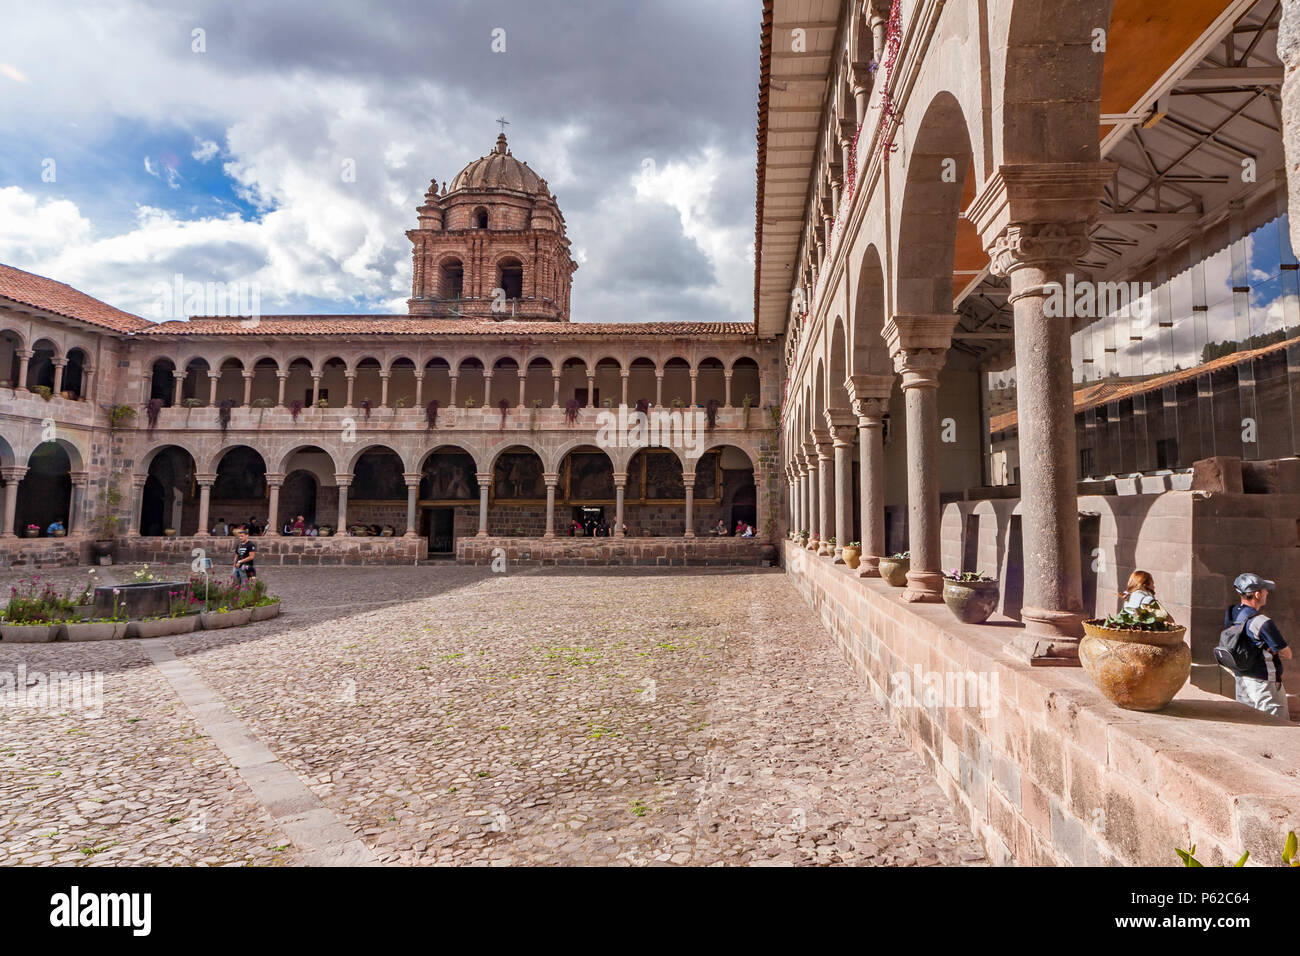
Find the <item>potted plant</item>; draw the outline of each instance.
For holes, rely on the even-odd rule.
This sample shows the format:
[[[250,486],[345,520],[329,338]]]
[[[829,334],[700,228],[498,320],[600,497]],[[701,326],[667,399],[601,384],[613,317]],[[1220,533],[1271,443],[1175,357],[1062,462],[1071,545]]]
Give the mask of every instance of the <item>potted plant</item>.
[[[195,592],[193,580],[175,591],[170,591],[168,613],[131,622],[127,632],[127,637],[150,638],[193,632],[199,624],[202,602]]]
[[[319,398],[315,404],[317,408],[323,409],[328,408],[328,401],[324,398]]]
[[[0,619],[0,640],[12,643],[41,643],[53,641],[59,632],[64,614],[60,609],[58,596],[50,586],[38,584],[39,578],[35,577],[29,582],[20,581],[21,588],[15,586],[11,588],[11,596]]]
[[[945,603],[958,620],[968,624],[983,624],[997,606],[1000,594],[997,580],[978,571],[970,572],[951,569],[943,573],[944,582],[942,595]]]
[[[124,618],[113,617],[85,620],[86,621],[67,619],[62,623],[61,632],[62,638],[72,642],[82,642],[108,640],[122,638],[127,633],[128,621]]]
[[[895,587],[905,587],[907,583],[906,575],[910,567],[910,551],[896,553],[888,557],[881,558],[879,562],[879,570],[881,578],[889,585]]]
[[[25,529],[25,537],[33,538],[40,536],[40,526],[30,522]]]
[[[846,565],[852,569],[856,569],[860,566],[861,553],[860,542],[856,541],[852,541],[842,549],[842,556]]]
[[[164,535],[168,537],[173,537],[177,535],[176,529],[172,528],[164,528]]]
[[[53,537],[66,537],[67,532],[65,527],[56,527],[51,533]]]
[[[1167,611],[1156,601],[1137,608],[1126,608],[1104,619],[1090,619],[1083,622],[1085,636],[1079,644],[1080,662],[1096,686],[1111,702],[1124,709],[1143,711],[1160,710],[1168,704],[1190,676],[1191,652],[1184,640],[1186,627],[1175,623]]]
[[[195,408],[200,407],[204,404],[198,397],[190,397],[182,400],[180,404],[184,407],[189,408]]]
[[[798,531],[795,537],[795,540],[798,547],[802,548],[806,547],[809,539],[809,532],[805,529]]]
[[[30,390],[41,397],[44,401],[48,402],[52,399],[53,395],[52,389],[48,386],[40,385],[32,386]]]

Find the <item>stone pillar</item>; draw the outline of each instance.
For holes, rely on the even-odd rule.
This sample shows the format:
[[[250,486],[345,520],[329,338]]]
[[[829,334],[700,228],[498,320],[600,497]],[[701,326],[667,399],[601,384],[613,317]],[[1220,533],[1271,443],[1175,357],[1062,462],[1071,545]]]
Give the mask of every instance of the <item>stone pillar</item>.
[[[209,392],[209,406],[215,406],[217,401],[216,396],[218,383],[220,378],[220,372],[209,370],[208,375],[210,385]]]
[[[458,376],[454,375],[450,375],[449,378],[450,387],[449,398],[449,406],[456,407],[456,395]]]
[[[520,410],[525,407],[527,371],[521,368],[519,375],[519,392],[518,403]]]
[[[415,408],[422,410],[425,406],[422,395],[423,373],[422,371],[417,370],[414,377],[415,378],[416,388],[414,402]]]
[[[656,376],[656,390],[655,405],[658,406],[662,405],[662,386],[664,374],[663,370],[657,369],[655,374]]]
[[[16,353],[20,360],[19,365],[18,379],[16,384],[17,388],[26,389],[27,387],[29,363],[34,354],[33,350],[27,349],[17,349]]]
[[[543,477],[546,485],[546,521],[544,538],[555,538],[554,523],[555,494],[559,476],[557,473],[545,473]]]
[[[697,391],[698,369],[692,367],[689,372],[691,385],[690,396],[690,400],[689,404],[693,407],[697,404]]]
[[[196,474],[196,481],[200,489],[200,495],[197,536],[208,536],[210,532],[209,514],[210,508],[210,495],[212,486],[216,478],[216,474]]]
[[[245,371],[242,376],[244,381],[243,398],[242,405],[248,408],[251,404],[251,395],[254,373]]]
[[[267,528],[265,534],[271,536],[281,536],[281,524],[279,520],[279,503],[280,493],[285,476],[283,473],[267,473],[266,478],[268,489],[268,515]]]
[[[685,489],[685,526],[684,537],[691,538],[696,537],[693,526],[694,508],[694,490],[695,476],[694,472],[684,473],[683,478]]]
[[[85,401],[90,396],[94,395],[94,388],[95,368],[92,366],[83,367],[83,378],[81,390],[80,400]]]
[[[559,400],[560,392],[560,386],[561,378],[560,374],[553,372],[553,408],[559,408],[560,406]]]
[[[957,317],[951,314],[931,315],[896,315],[885,325],[884,336],[896,370],[901,375],[906,412],[910,568],[902,600],[910,602],[936,602],[942,600],[937,400],[938,374],[944,363]]]
[[[628,406],[628,386],[630,374],[630,369],[623,369],[620,371],[621,383],[621,406]]]
[[[179,405],[183,399],[184,383],[188,373],[184,370],[176,369],[173,372],[173,393],[171,403],[173,405]]]
[[[614,473],[614,480],[616,492],[616,509],[614,537],[623,537],[625,491],[628,478],[627,473]],[[626,376],[624,382],[626,388]]]
[[[755,517],[755,537],[764,536],[770,538],[775,532],[775,519],[770,514],[769,470],[761,466],[753,468],[753,476],[755,487],[756,512]]]
[[[421,477],[420,473],[405,473],[404,477],[407,489],[407,526],[404,537],[417,538],[416,523],[416,516],[419,488]]]
[[[1026,630],[1011,640],[1010,651],[1031,664],[1077,666],[1083,614],[1071,349],[1071,302],[1062,306],[1062,291],[1091,245],[1086,231],[1116,167],[1108,163],[1064,163],[1000,167],[971,205],[972,219],[990,253],[993,272],[1008,277],[1014,316],[1024,580],[1022,615]]]
[[[131,503],[128,518],[128,527],[127,532],[128,536],[136,537],[140,535],[140,526],[143,501],[143,490],[147,481],[147,474],[132,474],[131,479]],[[180,534],[179,526],[176,530]]]
[[[477,533],[478,537],[486,537],[488,533],[488,506],[489,492],[493,474],[489,473],[478,473],[477,478],[480,488],[479,528]]]
[[[819,503],[820,480],[818,474],[818,465],[817,446],[811,441],[804,441],[805,454],[806,484],[806,516],[808,523],[809,538],[806,548],[812,551],[817,551],[820,544]]]
[[[67,535],[81,534],[82,514],[89,473],[85,471],[72,471],[70,475],[72,485],[71,492],[68,521],[66,527]]]
[[[348,524],[347,515],[348,493],[352,479],[352,474],[335,474],[338,493],[337,525],[334,534],[346,536]]]
[[[354,386],[357,372],[349,370],[345,374],[347,385],[345,408],[350,409],[354,408]],[[312,399],[315,399],[315,394]]]
[[[731,392],[733,374],[733,370],[729,368],[724,370],[724,384],[725,390],[724,407],[728,408],[732,407],[732,390]]]
[[[62,389],[62,384],[64,373],[67,363],[66,358],[55,358],[52,362],[54,370],[52,393],[54,397],[58,396]]]
[[[883,420],[887,410],[893,379],[892,375],[854,375],[849,383],[853,410],[857,418],[859,435],[860,497],[859,505],[861,526],[860,535],[862,554],[858,573],[860,577],[879,577],[879,559],[885,556],[885,522],[884,518],[885,480],[883,441]]]
[[[277,371],[278,385],[278,390],[277,405],[283,407],[285,404],[285,395],[288,376],[288,372]]]
[[[833,562],[839,564],[844,563],[843,550],[852,539],[853,530],[852,473],[852,458],[856,428],[850,415],[846,412],[827,410],[826,417],[833,443],[834,479],[833,483],[834,505],[834,532],[836,543],[833,552]]]
[[[793,466],[795,477],[795,488],[794,529],[796,533],[807,529],[805,514],[806,508],[806,467],[802,459],[802,453],[796,453]]]
[[[28,469],[24,466],[11,466],[0,469],[0,474],[4,479],[4,516],[3,531],[0,536],[4,538],[12,538],[17,537],[15,527],[17,499],[20,484]]]
[[[313,408],[318,405],[320,397],[320,387],[321,373],[312,373],[312,397],[311,404]]]
[[[587,407],[596,407],[596,402],[594,394],[594,374],[589,373],[587,377],[588,391],[588,398]]]
[[[485,409],[491,407],[492,372],[489,370],[484,373],[484,386],[485,388],[483,406]]]
[[[381,373],[381,398],[379,408],[388,408],[388,394],[391,372],[385,371]]]
[[[829,555],[833,552],[830,540],[834,535],[835,509],[835,480],[833,446],[829,431],[818,429],[813,432],[816,442],[818,488],[817,493],[818,506],[817,519],[819,536],[817,554],[822,555]]]

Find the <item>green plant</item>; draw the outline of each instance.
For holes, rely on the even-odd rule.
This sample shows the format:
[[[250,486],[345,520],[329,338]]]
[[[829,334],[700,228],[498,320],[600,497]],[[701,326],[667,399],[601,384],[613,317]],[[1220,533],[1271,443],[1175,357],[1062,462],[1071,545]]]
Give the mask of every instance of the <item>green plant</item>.
[[[860,549],[861,546],[859,541],[850,541],[848,545],[849,548]]]
[[[316,401],[316,406],[323,409],[328,407],[328,402],[326,398],[321,398]]]
[[[977,571],[961,571],[957,569],[951,569],[942,573],[944,579],[963,583],[990,582],[996,579]]]
[[[265,408],[274,407],[275,403],[273,400],[264,397],[256,399],[251,403],[252,407],[259,408]]]
[[[477,401],[471,396],[466,398],[465,404],[464,408],[471,409],[476,408],[478,405]]]
[[[38,385],[32,387],[30,390],[34,393],[39,395],[44,400],[48,402],[52,399],[53,392],[50,386]]]
[[[99,506],[94,519],[90,522],[90,526],[96,540],[107,540],[113,538],[117,531],[120,521],[115,512],[121,502],[121,494],[117,487],[117,480],[115,472],[106,482],[99,495]]]
[[[110,431],[116,431],[121,428],[129,426],[134,420],[136,416],[136,411],[132,407],[125,405],[117,404],[110,407],[109,412],[109,425]]]
[[[196,397],[183,398],[180,404],[184,407],[191,408],[201,407],[204,403]]]
[[[891,558],[899,560],[910,560],[910,549],[909,551],[905,551],[894,553]]]
[[[1101,626],[1114,629],[1142,631],[1163,631],[1172,630],[1177,627],[1168,613],[1156,600],[1137,608],[1123,608],[1118,613],[1107,616]]]

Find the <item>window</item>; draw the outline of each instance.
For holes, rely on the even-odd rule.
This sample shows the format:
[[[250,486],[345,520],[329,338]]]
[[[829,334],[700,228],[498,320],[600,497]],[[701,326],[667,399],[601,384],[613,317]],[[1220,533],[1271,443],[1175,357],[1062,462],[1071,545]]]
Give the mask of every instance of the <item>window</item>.
[[[523,287],[523,270],[522,263],[516,258],[502,259],[498,267],[498,287],[503,290],[506,299],[518,299],[522,297]]]
[[[473,214],[473,219],[475,228],[482,229],[487,229],[489,220],[487,210],[482,207],[477,207]]]
[[[459,259],[450,259],[443,262],[439,268],[438,295],[444,299],[460,299],[462,295],[463,281],[463,265]]]

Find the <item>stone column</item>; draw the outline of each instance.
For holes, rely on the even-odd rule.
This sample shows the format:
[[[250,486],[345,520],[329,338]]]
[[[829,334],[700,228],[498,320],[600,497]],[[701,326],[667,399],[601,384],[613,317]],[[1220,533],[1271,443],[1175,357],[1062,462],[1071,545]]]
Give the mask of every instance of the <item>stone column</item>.
[[[692,367],[689,372],[691,386],[690,395],[690,400],[689,404],[694,407],[697,403],[697,391],[698,369]]]
[[[624,369],[620,371],[621,383],[621,406],[628,406],[628,386],[630,374],[630,370]]]
[[[28,469],[24,466],[11,466],[0,469],[0,475],[5,479],[4,492],[4,516],[3,531],[0,536],[4,538],[12,538],[17,537],[15,528],[17,499],[20,484]]]
[[[520,409],[525,408],[526,386],[527,374],[526,370],[521,369],[519,373],[519,397],[518,404]]]
[[[731,389],[732,385],[733,369],[724,369],[724,386],[725,390],[724,407],[728,408],[732,407],[732,393]]]
[[[625,491],[628,478],[627,473],[614,473],[614,480],[616,492],[616,511],[614,537],[623,537]],[[626,376],[624,382],[626,383]]]
[[[143,490],[147,480],[147,474],[132,474],[131,479],[131,504],[128,519],[128,536],[136,537],[140,535],[140,526],[143,501]],[[180,533],[180,528],[176,527],[178,534]]]
[[[816,552],[820,546],[819,503],[820,481],[818,473],[819,464],[816,444],[810,440],[804,442],[805,453],[806,483],[806,516],[808,523],[809,538],[806,549]]]
[[[417,538],[416,523],[416,516],[419,487],[421,477],[420,473],[405,473],[404,477],[407,489],[407,526],[404,537]]]
[[[1014,317],[1024,581],[1022,616],[1026,630],[1012,640],[1009,650],[1034,665],[1077,666],[1083,616],[1071,349],[1072,303],[1063,303],[1061,292],[1089,248],[1088,227],[1116,167],[1108,163],[1066,163],[1000,167],[971,205],[972,219],[990,252],[993,272],[1008,277]]]
[[[655,405],[658,406],[662,405],[662,386],[664,374],[662,370],[657,369],[655,374],[656,376],[656,392]]]
[[[209,406],[215,406],[217,402],[216,396],[218,384],[220,377],[220,372],[209,370],[208,375],[210,385],[209,392]]]
[[[336,535],[346,535],[348,524],[347,514],[348,494],[352,478],[352,474],[335,474],[338,491],[338,502]]]
[[[381,373],[381,398],[379,408],[388,408],[388,392],[391,373],[386,371]]]
[[[456,395],[458,376],[454,375],[450,375],[449,378],[450,387],[449,398],[449,407],[456,407]]]
[[[173,371],[173,393],[171,403],[173,405],[179,405],[183,399],[184,383],[188,373],[184,370],[177,369]]]
[[[546,522],[544,538],[555,538],[554,523],[555,494],[559,476],[557,473],[545,473],[543,477],[546,485]]]
[[[485,409],[491,407],[492,372],[489,370],[484,373],[484,385],[485,389],[483,406]]]
[[[861,526],[860,535],[862,554],[858,573],[860,577],[879,577],[879,559],[886,556],[884,508],[885,494],[885,477],[883,443],[883,420],[887,410],[893,379],[892,375],[857,375],[852,377],[850,391],[854,413],[857,417],[859,435],[860,497],[859,505]]]
[[[27,387],[29,363],[34,354],[33,350],[27,349],[18,349],[15,354],[19,357],[20,362],[17,383],[17,388],[26,389]]]
[[[278,390],[277,405],[283,407],[285,404],[285,395],[288,376],[288,372],[277,372],[278,384]]]
[[[588,398],[587,407],[596,407],[596,402],[594,394],[594,374],[589,373],[587,377],[588,391]]]
[[[243,406],[248,408],[251,404],[251,395],[254,373],[245,371],[242,376],[244,381],[243,398]]]
[[[806,481],[805,468],[801,453],[796,453],[792,467],[794,474],[794,514],[793,519],[795,533],[806,529],[805,518]]]
[[[72,482],[68,521],[66,527],[67,535],[81,534],[82,514],[89,473],[85,471],[76,471],[69,473]]]
[[[52,393],[53,397],[58,397],[62,389],[62,384],[64,373],[67,363],[66,358],[55,358],[52,362],[54,370]]]
[[[95,368],[92,366],[83,367],[83,378],[81,390],[80,400],[85,401],[90,396],[95,395],[94,390]]]
[[[477,533],[477,537],[486,537],[488,533],[488,505],[490,485],[492,480],[492,473],[478,473],[477,478],[480,488],[479,528]]]
[[[834,535],[835,509],[835,480],[833,447],[829,430],[815,429],[813,433],[815,437],[818,485],[817,495],[818,505],[817,520],[819,536],[817,554],[822,555],[832,555],[830,540]]]
[[[773,517],[769,517],[770,502],[769,479],[769,471],[761,465],[753,469],[753,477],[755,485],[755,537],[764,536],[770,538],[775,532],[775,521]],[[768,525],[772,526],[770,535]]]
[[[197,536],[208,536],[210,532],[209,514],[210,508],[210,496],[211,490],[216,478],[216,474],[196,474],[196,481],[200,489],[200,497]]]
[[[938,374],[944,363],[957,317],[951,314],[931,315],[896,315],[885,325],[884,336],[896,370],[901,375],[906,411],[910,570],[907,575],[908,585],[902,596],[906,602],[936,602],[942,600],[937,400]]]
[[[283,473],[267,473],[266,478],[268,489],[268,520],[265,534],[271,536],[281,536],[281,524],[279,520],[279,503],[280,493],[285,476]]]
[[[357,374],[353,371],[347,371],[345,374],[347,385],[345,407],[351,410],[354,406],[354,385]]]
[[[849,413],[830,410],[825,414],[832,438],[833,448],[834,474],[833,490],[834,496],[834,532],[836,543],[833,552],[833,561],[837,564],[844,564],[843,551],[852,539],[853,530],[852,473],[852,458],[856,428]]]
[[[417,370],[414,377],[416,385],[414,404],[415,408],[422,410],[425,406],[422,395],[423,373],[422,371]]]
[[[691,538],[696,537],[693,526],[694,496],[694,490],[695,476],[694,472],[684,473],[683,478],[685,489],[685,526],[684,537]]]
[[[312,397],[311,404],[314,409],[318,405],[320,397],[320,387],[321,373],[312,373]]]
[[[553,372],[553,385],[554,389],[553,396],[553,408],[559,408],[560,406],[559,400],[561,375]]]

